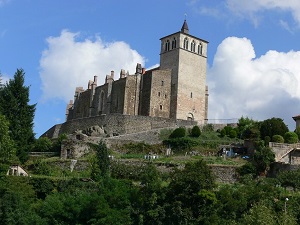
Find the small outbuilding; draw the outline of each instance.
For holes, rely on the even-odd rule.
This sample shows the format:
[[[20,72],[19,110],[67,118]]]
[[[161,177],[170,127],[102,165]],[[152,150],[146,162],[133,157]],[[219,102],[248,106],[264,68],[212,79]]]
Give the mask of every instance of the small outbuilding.
[[[10,165],[9,171],[8,169],[7,175],[16,176],[28,176],[28,174],[21,166],[17,165],[12,165],[11,167]]]

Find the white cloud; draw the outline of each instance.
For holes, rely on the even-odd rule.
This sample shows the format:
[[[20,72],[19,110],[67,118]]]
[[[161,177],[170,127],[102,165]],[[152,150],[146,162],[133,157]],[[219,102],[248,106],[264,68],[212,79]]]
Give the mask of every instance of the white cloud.
[[[248,17],[257,25],[261,16],[263,15],[259,14],[267,10],[280,11],[290,12],[298,25],[299,27],[300,23],[300,1],[298,0],[254,0],[250,1],[232,0],[226,0],[227,4],[227,7],[233,12],[243,17],[247,16]]]
[[[291,117],[300,113],[300,88],[298,84],[300,83],[300,69],[299,65],[300,57],[300,52],[291,51],[286,53],[274,51],[269,51],[264,55],[259,58],[255,58],[255,53],[254,48],[249,40],[245,38],[229,37],[224,40],[218,47],[212,66],[208,71],[209,101],[209,119],[218,119],[239,118],[244,115],[257,120],[262,120],[274,117],[282,118],[288,124],[290,129],[294,129],[295,125]]]
[[[40,75],[42,83],[43,99],[45,100],[53,98],[57,98],[62,99],[67,102],[73,98],[74,92],[76,87],[81,86],[86,89],[88,81],[93,79],[94,75],[98,75],[98,85],[102,85],[104,83],[105,77],[111,70],[115,70],[115,79],[118,79],[118,74],[121,69],[129,70],[131,74],[135,72],[135,68],[137,63],[144,65],[145,59],[128,45],[127,43],[119,41],[110,43],[105,43],[97,36],[94,41],[90,39],[86,39],[82,41],[78,41],[80,34],[63,30],[59,37],[51,37],[47,38],[48,47],[43,52],[40,61]]]

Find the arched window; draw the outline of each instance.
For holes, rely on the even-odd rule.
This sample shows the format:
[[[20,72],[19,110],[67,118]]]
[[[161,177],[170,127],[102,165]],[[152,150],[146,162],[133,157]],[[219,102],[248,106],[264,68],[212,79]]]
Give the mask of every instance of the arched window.
[[[172,49],[176,48],[176,38],[174,36],[174,39],[172,41]]]
[[[195,41],[193,40],[191,44],[191,51],[194,52],[195,52]]]
[[[169,51],[170,49],[170,43],[168,39],[165,44],[165,51]]]
[[[184,40],[184,49],[188,49],[188,39],[186,37]]]
[[[99,108],[99,114],[102,114],[104,109],[104,92],[102,91],[100,95]]]
[[[198,54],[202,55],[202,45],[201,42],[198,46]]]

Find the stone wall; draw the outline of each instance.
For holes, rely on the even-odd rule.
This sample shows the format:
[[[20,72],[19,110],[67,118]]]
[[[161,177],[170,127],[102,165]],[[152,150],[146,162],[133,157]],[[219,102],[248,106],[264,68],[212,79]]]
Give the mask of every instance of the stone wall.
[[[175,120],[157,117],[137,116],[126,115],[118,114],[111,114],[109,115],[104,115],[92,117],[83,118],[79,119],[66,121],[66,122],[56,127],[56,130],[60,126],[59,132],[57,130],[58,135],[65,133],[66,134],[71,134],[78,130],[86,130],[92,127],[97,125],[102,128],[103,128],[107,135],[108,136],[116,136],[118,135],[135,133],[147,131],[154,129],[173,127],[185,126],[189,126],[196,125],[196,121]],[[50,138],[54,138],[52,135],[54,134],[55,126],[50,129],[42,135]]]
[[[237,167],[235,166],[227,166],[213,165],[209,165],[213,173],[216,177],[216,181],[222,183],[233,183],[237,181],[238,179],[238,175],[236,171]]]

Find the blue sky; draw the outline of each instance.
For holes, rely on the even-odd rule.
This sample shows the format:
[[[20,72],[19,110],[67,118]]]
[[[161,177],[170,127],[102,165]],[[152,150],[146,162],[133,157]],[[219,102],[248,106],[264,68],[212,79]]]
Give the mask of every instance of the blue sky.
[[[117,74],[123,68],[132,74],[137,63],[142,63],[146,69],[159,64],[160,38],[180,30],[186,14],[190,34],[209,41],[207,81],[209,88],[209,111],[208,116],[211,121],[218,119],[231,119],[246,116],[256,120],[262,120],[274,117],[282,118],[292,131],[296,127],[292,117],[300,113],[300,0],[254,0],[250,1],[230,0],[147,0],[129,0],[125,1],[115,0],[53,0],[49,1],[37,0],[0,0],[0,70],[4,81],[12,78],[17,68],[24,68],[26,85],[30,87],[30,95],[31,103],[37,103],[34,129],[37,138],[55,124],[64,122],[66,105],[73,98],[75,87],[80,86],[87,89],[87,83],[94,75],[98,75],[98,85],[102,84],[106,75],[113,69]]]

